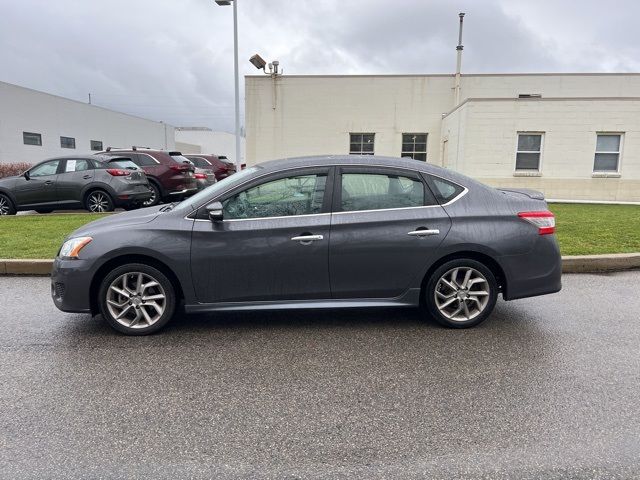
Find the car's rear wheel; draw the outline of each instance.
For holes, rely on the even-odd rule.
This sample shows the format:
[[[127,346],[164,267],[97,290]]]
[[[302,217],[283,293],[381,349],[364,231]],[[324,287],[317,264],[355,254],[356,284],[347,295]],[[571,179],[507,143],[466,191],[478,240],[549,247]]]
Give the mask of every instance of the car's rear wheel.
[[[483,264],[475,260],[469,259],[456,259],[445,263],[436,269],[428,281],[425,291],[425,303],[430,314],[439,324],[452,328],[466,328],[475,326],[486,320],[493,310],[497,299],[498,287],[495,277],[491,270]]]
[[[87,195],[85,202],[85,208],[93,213],[97,213],[110,212],[114,210],[114,203],[109,194],[102,190],[94,190]]]
[[[161,193],[158,187],[158,186],[151,182],[148,184],[152,194],[151,197],[143,202],[143,207],[148,207],[156,205],[160,202],[161,198]]]
[[[0,194],[0,215],[13,215],[16,213],[16,209],[13,203],[9,197],[3,194]]]
[[[99,292],[99,303],[101,312],[106,321],[115,329],[128,335],[146,335],[157,331],[164,327],[173,315],[176,302],[175,289],[169,280],[162,272],[155,268],[144,264],[128,264],[116,268],[105,277],[101,284]]]

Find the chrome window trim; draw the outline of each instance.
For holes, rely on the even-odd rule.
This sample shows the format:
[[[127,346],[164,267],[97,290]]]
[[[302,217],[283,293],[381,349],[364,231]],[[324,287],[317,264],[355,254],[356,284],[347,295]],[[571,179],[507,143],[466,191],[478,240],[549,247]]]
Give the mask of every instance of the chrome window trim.
[[[260,217],[249,219],[231,219],[225,221],[237,221],[256,220],[272,218],[286,218],[316,215],[339,214],[361,212],[396,210],[423,208],[442,207],[451,205],[468,193],[469,189],[465,186],[439,175],[418,170],[413,170],[407,167],[368,163],[357,164],[347,163],[349,164],[338,163],[333,164],[318,164],[284,168],[280,170],[269,171],[235,186],[234,188],[238,188],[248,183],[266,176],[270,175],[298,169],[327,167],[327,168],[336,167],[372,167],[396,169],[414,173],[424,173],[441,179],[459,186],[463,188],[462,192],[445,204],[419,206],[417,207],[402,207],[386,209],[365,210],[342,212],[330,212],[319,214],[313,214],[297,215],[277,217]],[[210,220],[188,218],[200,209],[213,201],[209,201],[199,205],[191,212],[184,217],[184,219],[209,222]]]
[[[415,209],[432,208],[441,207],[442,205],[439,204],[435,205],[428,205],[408,207],[402,207],[386,208],[378,209],[358,210],[354,210],[335,212],[331,212],[335,215],[351,214],[373,212],[380,212],[389,211],[406,210]]]
[[[311,217],[331,215],[331,212],[324,212],[326,213],[310,214],[294,215],[284,216],[262,217],[258,217],[242,219],[232,219],[222,220],[222,222],[231,222],[254,221],[274,219],[285,219],[303,217]],[[193,220],[203,222],[211,222],[207,219],[191,219],[185,216],[185,219]]]

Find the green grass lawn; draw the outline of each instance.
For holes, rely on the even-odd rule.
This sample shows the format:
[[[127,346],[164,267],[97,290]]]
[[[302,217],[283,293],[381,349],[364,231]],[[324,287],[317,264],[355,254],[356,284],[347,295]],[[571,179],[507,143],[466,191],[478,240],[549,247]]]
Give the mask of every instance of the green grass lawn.
[[[49,214],[45,215],[6,216],[0,217],[0,258],[11,259],[36,258],[45,259],[55,257],[65,237],[74,230],[91,221],[105,217],[100,214],[77,214],[65,215]]]
[[[557,235],[563,255],[580,255],[614,253],[625,253],[640,252],[640,206],[632,205],[600,205],[578,204],[549,204],[550,209],[556,216]]]
[[[574,255],[640,252],[640,206],[624,205],[551,204],[550,208],[556,216],[557,234],[563,255]],[[98,214],[54,215],[0,217],[0,258],[53,258],[61,244],[64,237],[77,228],[86,223],[102,217]]]

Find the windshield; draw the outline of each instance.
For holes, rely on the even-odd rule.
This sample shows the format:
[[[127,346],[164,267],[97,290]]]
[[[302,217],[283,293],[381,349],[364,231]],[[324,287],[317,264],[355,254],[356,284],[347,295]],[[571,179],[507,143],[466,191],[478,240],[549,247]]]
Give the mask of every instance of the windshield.
[[[190,164],[192,163],[191,160],[190,160],[182,155],[178,155],[170,154],[171,158],[178,163],[185,163],[185,162]]]
[[[190,157],[189,160],[191,160],[197,167],[206,169],[211,167],[212,166],[206,159],[199,157]]]
[[[195,210],[200,205],[205,203],[210,199],[214,198],[221,193],[240,184],[262,169],[262,167],[257,166],[253,166],[227,177],[189,197],[179,203],[178,207],[183,208],[187,207],[191,210]]]

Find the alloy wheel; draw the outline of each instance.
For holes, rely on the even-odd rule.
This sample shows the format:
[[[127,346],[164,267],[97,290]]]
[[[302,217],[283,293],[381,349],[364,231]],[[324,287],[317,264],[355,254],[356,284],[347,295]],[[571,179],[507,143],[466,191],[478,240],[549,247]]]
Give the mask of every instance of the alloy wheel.
[[[157,196],[156,193],[156,189],[152,187],[150,187],[151,195],[147,200],[142,203],[143,207],[148,207],[154,205],[156,201]]]
[[[108,211],[109,203],[110,201],[103,192],[95,192],[90,195],[88,202],[90,212],[100,213]]]
[[[485,309],[490,299],[490,286],[484,275],[476,269],[469,267],[456,267],[446,272],[437,282],[434,295],[436,306],[442,315],[448,319],[454,321],[465,322],[479,316]]]
[[[106,294],[106,302],[109,312],[116,321],[125,327],[137,329],[146,328],[156,323],[163,315],[167,305],[166,293],[158,281],[150,275],[142,272],[129,272],[119,276],[110,284]]]
[[[0,197],[0,215],[9,215],[10,209],[9,201],[5,198],[1,196]]]

